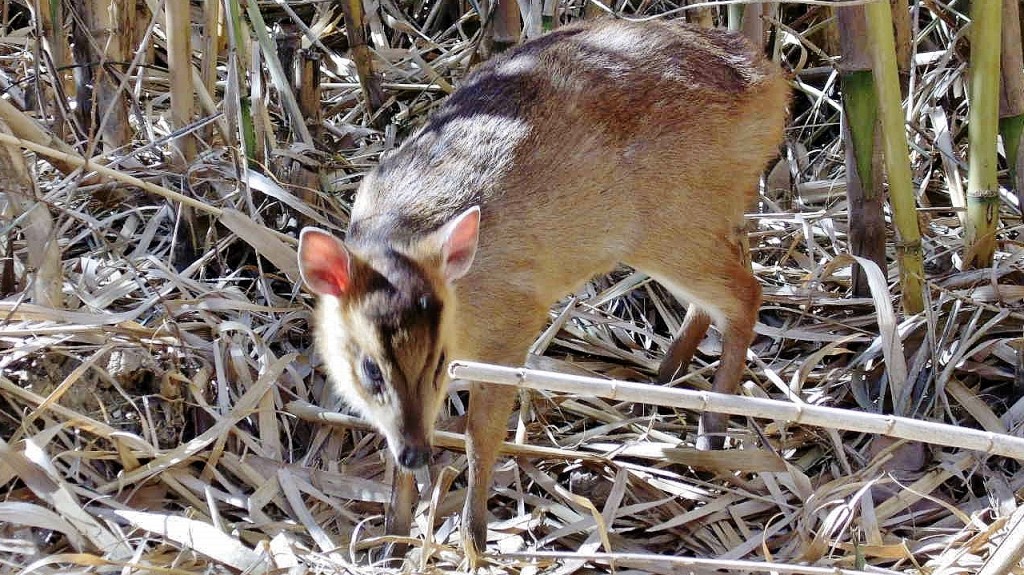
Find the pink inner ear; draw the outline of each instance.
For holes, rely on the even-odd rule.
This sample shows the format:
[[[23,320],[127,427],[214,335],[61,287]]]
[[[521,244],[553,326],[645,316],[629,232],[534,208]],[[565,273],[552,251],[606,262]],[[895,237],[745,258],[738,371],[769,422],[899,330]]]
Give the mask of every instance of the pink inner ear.
[[[349,253],[340,241],[328,233],[315,228],[305,228],[300,235],[298,261],[302,278],[311,291],[318,295],[327,295],[339,297],[346,293],[351,284],[350,263]]]
[[[479,207],[475,206],[461,214],[446,227],[446,234],[443,245],[444,275],[448,281],[455,281],[467,273],[473,261],[478,244],[479,235],[480,213]]]

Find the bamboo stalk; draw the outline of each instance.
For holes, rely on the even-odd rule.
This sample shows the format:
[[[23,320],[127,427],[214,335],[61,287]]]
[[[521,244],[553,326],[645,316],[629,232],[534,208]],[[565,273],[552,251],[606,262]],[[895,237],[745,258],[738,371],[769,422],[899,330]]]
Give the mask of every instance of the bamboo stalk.
[[[879,137],[878,103],[869,50],[866,42],[865,15],[863,6],[836,7],[841,55],[839,66],[843,111],[843,135],[846,158],[847,197],[849,202],[849,244],[852,255],[870,259],[881,269],[886,269],[884,203],[881,150],[875,145]],[[852,294],[863,297],[871,294],[865,271],[857,264],[853,271]]]
[[[1024,557],[1024,508],[1018,507],[1007,520],[1008,527],[998,543],[996,548],[978,572],[978,575],[1001,575],[1007,573],[1011,573]],[[1019,45],[1019,35],[1017,41]]]
[[[910,14],[906,0],[890,0],[890,11],[893,21],[894,42],[897,66],[900,80],[901,92],[906,96],[909,86],[909,81],[912,52],[912,34]]]
[[[34,11],[42,33],[43,47],[49,54],[49,58],[52,65],[55,85],[52,89],[56,92],[59,98],[65,98],[69,95],[74,93],[74,81],[71,71],[71,49],[68,37],[62,30],[65,13],[63,3],[57,0],[34,0]],[[55,139],[63,139],[68,130],[68,126],[63,122],[55,122],[54,127]],[[42,102],[45,106],[53,108],[47,112],[55,117],[60,107],[56,101],[51,100]]]
[[[872,2],[865,5],[865,13],[867,20],[867,34],[870,50],[881,124],[882,139],[894,221],[898,237],[896,248],[902,292],[903,308],[908,313],[918,313],[924,309],[923,292],[924,271],[923,266],[923,253],[910,165],[903,110],[901,104],[900,85],[897,66],[890,5],[885,2]]]
[[[902,417],[760,398],[710,392],[686,390],[651,384],[604,379],[454,360],[449,366],[449,375],[455,379],[514,386],[518,388],[582,394],[610,399],[694,410],[779,420],[825,428],[870,433],[936,445],[980,451],[990,455],[1000,455],[1024,461],[1024,438],[974,429]]]
[[[522,27],[520,9],[516,0],[497,0],[493,21],[493,54],[500,53],[514,46],[518,43]]]
[[[178,203],[219,217],[225,211],[209,205],[199,200],[148,182],[122,172],[97,163],[93,160],[87,160],[78,155],[70,154],[0,132],[0,144],[14,145],[88,172],[95,172],[100,176],[136,187]]]
[[[74,154],[75,150],[62,141],[54,134],[47,132],[36,121],[17,108],[6,99],[0,99],[0,118],[9,128],[12,134],[16,137],[34,142],[40,145],[56,149],[68,154]],[[69,174],[76,168],[58,160],[54,160],[53,166],[65,174]]]
[[[727,26],[730,31],[740,32],[758,47],[764,46],[764,21],[765,3],[755,2],[754,3],[732,4],[727,4]]]
[[[1022,50],[1018,0],[1004,0],[1002,4],[1001,41],[1001,78],[999,122],[999,130],[1002,138],[1010,173],[1010,183],[1017,196],[1019,209],[1024,209],[1024,158],[1020,153],[1020,142],[1024,129],[1024,56]]]
[[[166,50],[170,83],[171,125],[175,131],[181,130],[190,124],[194,115],[195,101],[195,91],[192,81],[190,0],[165,0],[165,15],[167,46]],[[194,211],[188,206],[180,205],[172,259],[175,265],[183,267],[195,261],[204,233]],[[196,155],[196,139],[192,133],[183,133],[172,141],[172,145],[178,152],[177,162],[183,169],[192,164]]]
[[[341,4],[343,9],[346,35],[348,39],[352,58],[355,63],[364,98],[364,105],[367,111],[366,118],[374,118],[371,124],[382,129],[390,120],[389,116],[380,112],[385,100],[384,93],[380,86],[380,80],[373,65],[372,54],[366,41],[365,22],[365,16],[362,0],[343,0]]]
[[[714,27],[714,21],[715,7],[706,7],[702,6],[708,0],[686,0],[687,6],[697,6],[697,7],[686,11],[687,19],[690,23],[696,24],[700,26],[710,28]]]
[[[729,4],[727,7],[727,28],[729,31],[738,32],[742,29],[743,21],[744,21],[743,6],[739,4]]]
[[[542,0],[541,23],[542,31],[547,32],[553,30],[557,24],[559,8],[560,3],[555,0]]]
[[[192,79],[191,44],[191,28],[189,0],[167,0],[165,5],[168,71],[170,80],[171,122],[173,130],[180,130],[190,123],[194,114],[194,91]],[[194,160],[196,153],[196,142],[193,134],[183,134],[171,142],[180,154],[180,159],[186,166]]]
[[[754,3],[744,4],[742,12],[741,32],[757,46],[760,48],[764,46],[765,40],[765,12],[771,3],[758,2]]]
[[[997,0],[977,0],[971,4],[972,23],[970,32],[971,48],[971,71],[969,81],[970,106],[968,120],[969,159],[964,263],[964,267],[988,267],[992,265],[996,245],[995,238],[1000,203],[996,168],[1000,66],[1000,39],[1002,10]]]
[[[127,0],[87,0],[77,5],[81,11],[82,22],[86,25],[87,39],[81,55],[90,59],[76,63],[92,68],[92,86],[90,108],[96,123],[93,127],[105,151],[123,147],[130,139],[127,100],[120,90],[118,77],[112,73],[121,63],[129,60],[126,53],[124,43],[125,31],[120,29],[122,22],[119,15],[126,7]]]
[[[205,56],[200,63],[200,82],[207,93],[211,94],[215,93],[217,74],[218,55],[220,54],[224,44],[222,31],[223,17],[221,1],[210,1],[202,3],[202,51]],[[214,127],[203,128],[202,137],[208,140],[212,135]]]

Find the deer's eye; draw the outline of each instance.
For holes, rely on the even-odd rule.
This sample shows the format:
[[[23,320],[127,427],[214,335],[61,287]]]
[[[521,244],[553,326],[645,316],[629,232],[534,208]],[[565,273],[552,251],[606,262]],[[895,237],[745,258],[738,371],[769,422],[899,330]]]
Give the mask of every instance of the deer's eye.
[[[381,396],[384,394],[385,386],[384,376],[377,362],[368,356],[364,356],[360,364],[362,385],[374,396]]]
[[[442,303],[435,295],[428,293],[424,293],[417,296],[415,306],[418,312],[427,314],[429,315],[440,314],[443,307]]]

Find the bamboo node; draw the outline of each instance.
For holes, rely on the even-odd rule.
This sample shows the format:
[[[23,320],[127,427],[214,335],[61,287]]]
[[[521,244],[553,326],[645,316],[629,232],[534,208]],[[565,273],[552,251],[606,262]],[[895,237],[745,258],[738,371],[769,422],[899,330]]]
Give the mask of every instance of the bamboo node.
[[[894,246],[896,250],[906,252],[906,251],[921,250],[924,244],[920,238],[909,240],[904,240],[898,238],[894,240]]]
[[[884,417],[886,423],[885,428],[883,435],[889,436],[893,436],[893,431],[897,423],[896,417],[890,414]]]

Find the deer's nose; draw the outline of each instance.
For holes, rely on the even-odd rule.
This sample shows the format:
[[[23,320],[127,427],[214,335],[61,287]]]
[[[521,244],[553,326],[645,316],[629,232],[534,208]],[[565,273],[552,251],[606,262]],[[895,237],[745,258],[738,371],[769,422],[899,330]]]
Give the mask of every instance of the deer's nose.
[[[429,448],[425,447],[405,446],[400,453],[398,459],[399,464],[408,469],[416,469],[425,466],[428,462],[430,458],[430,452]]]

